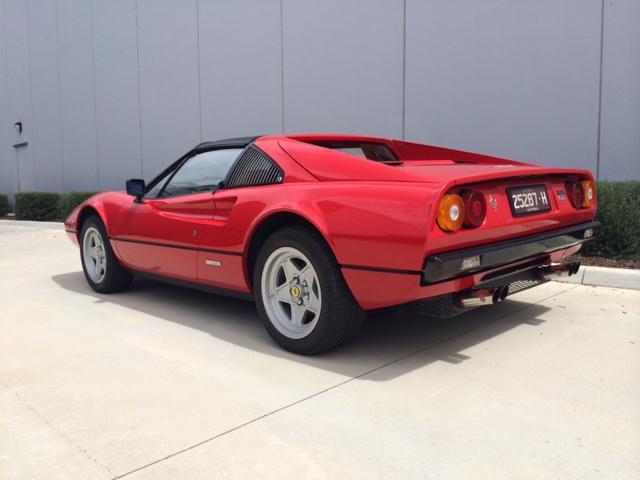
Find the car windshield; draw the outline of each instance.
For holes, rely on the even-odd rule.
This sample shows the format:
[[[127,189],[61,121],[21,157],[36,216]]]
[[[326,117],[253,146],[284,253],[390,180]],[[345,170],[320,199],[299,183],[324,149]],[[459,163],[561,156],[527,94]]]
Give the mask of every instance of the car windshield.
[[[348,154],[378,162],[388,164],[399,164],[401,163],[392,150],[386,145],[381,143],[365,142],[343,141],[338,141],[334,142],[309,142],[315,145],[320,146]]]

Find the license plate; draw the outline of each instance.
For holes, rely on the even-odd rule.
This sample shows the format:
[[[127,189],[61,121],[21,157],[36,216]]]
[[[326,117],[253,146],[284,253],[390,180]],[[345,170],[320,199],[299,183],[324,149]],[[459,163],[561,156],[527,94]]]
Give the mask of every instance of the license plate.
[[[543,185],[532,185],[534,186],[513,187],[507,189],[510,201],[511,208],[513,216],[520,216],[550,211],[551,207],[546,187]]]

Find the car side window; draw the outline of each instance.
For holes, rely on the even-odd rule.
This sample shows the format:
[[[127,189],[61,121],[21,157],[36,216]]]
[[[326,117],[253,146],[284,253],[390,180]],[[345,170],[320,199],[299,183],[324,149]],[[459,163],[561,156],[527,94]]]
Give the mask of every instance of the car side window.
[[[239,155],[244,150],[239,148],[230,148],[217,150],[208,151],[197,154],[187,159],[159,192],[158,196],[162,198],[183,195],[187,195],[209,191],[213,191],[220,182],[225,179],[230,169]]]

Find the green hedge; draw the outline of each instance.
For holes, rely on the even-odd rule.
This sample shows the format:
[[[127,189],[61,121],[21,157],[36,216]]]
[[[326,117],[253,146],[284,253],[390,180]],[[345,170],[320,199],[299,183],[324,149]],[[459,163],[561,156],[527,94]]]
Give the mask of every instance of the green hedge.
[[[46,221],[64,220],[79,204],[99,192],[69,192],[61,195],[56,193],[42,192],[23,192],[15,194],[15,211],[16,219],[21,220]],[[7,211],[8,209],[7,196],[0,195],[0,216],[6,215],[3,209],[3,196],[5,203]]]
[[[0,194],[0,217],[6,216],[9,212],[8,196],[6,195]]]
[[[614,182],[603,181],[597,183],[598,201],[598,209],[597,218],[603,226],[599,236],[592,241],[585,244],[581,252],[585,256],[599,256],[616,259],[623,259],[640,260],[640,182],[636,181],[620,182]]]
[[[15,194],[15,215],[17,220],[52,221],[58,219],[58,214],[60,195],[56,193],[40,192],[21,192]]]
[[[58,214],[60,219],[63,220],[79,205],[87,199],[99,192],[67,192],[69,193],[62,194],[59,203],[59,212]]]

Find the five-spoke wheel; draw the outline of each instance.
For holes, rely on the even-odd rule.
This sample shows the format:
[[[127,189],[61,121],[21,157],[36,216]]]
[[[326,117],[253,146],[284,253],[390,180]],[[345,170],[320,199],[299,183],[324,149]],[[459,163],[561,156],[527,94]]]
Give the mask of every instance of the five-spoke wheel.
[[[321,313],[322,303],[322,294],[317,274],[309,259],[300,251],[292,247],[281,247],[273,252],[266,261],[265,269],[262,276],[262,295],[265,300],[265,307],[276,328],[284,335],[293,339],[305,337],[315,328]]]
[[[100,283],[104,278],[106,271],[106,254],[104,244],[101,236],[95,227],[89,227],[85,232],[82,251],[85,268],[88,276],[96,283]]]
[[[364,317],[363,312],[354,299],[346,284],[333,253],[321,236],[312,230],[304,227],[288,227],[274,233],[263,245],[256,259],[253,283],[258,311],[268,332],[276,342],[286,349],[299,353],[310,354],[319,353],[335,347],[346,340],[358,330]]]

